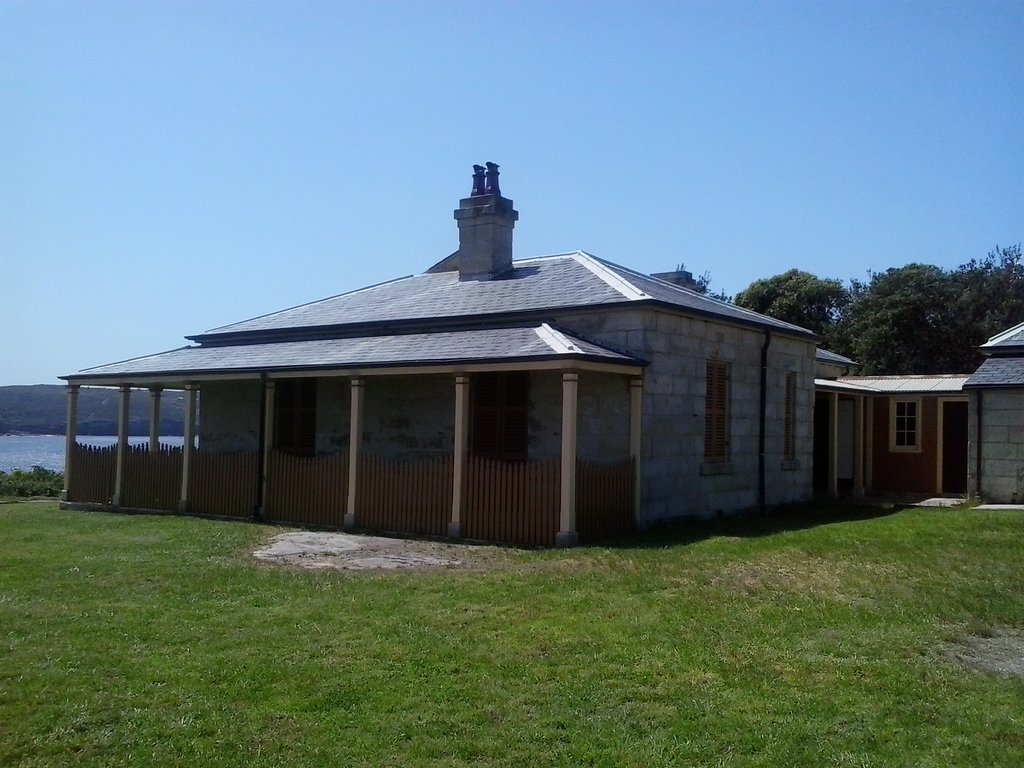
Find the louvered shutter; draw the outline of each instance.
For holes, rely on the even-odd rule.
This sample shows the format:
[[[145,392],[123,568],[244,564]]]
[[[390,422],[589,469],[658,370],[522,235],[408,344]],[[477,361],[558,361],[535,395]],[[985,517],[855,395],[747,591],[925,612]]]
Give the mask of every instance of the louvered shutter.
[[[708,361],[706,371],[705,443],[704,450],[704,461],[709,463],[724,462],[728,457],[728,439],[727,435],[728,417],[728,367],[726,363],[715,361]]]

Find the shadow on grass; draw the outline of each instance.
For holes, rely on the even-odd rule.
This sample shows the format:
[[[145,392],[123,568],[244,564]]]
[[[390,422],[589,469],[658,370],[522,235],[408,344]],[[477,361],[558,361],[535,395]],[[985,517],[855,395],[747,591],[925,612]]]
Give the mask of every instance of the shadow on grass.
[[[618,549],[658,548],[693,543],[716,537],[750,538],[768,536],[784,532],[801,530],[832,524],[876,519],[892,515],[905,508],[897,505],[873,505],[836,501],[816,501],[810,503],[779,508],[762,514],[753,514],[689,520],[683,519],[657,525],[648,531],[621,538],[590,542],[586,545]]]

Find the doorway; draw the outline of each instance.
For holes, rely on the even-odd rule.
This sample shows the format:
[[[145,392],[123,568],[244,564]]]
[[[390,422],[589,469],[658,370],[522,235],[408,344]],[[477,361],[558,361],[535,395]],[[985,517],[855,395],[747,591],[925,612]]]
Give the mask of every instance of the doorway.
[[[946,494],[967,494],[968,456],[968,403],[964,401],[941,401],[942,444],[941,457],[941,493]]]

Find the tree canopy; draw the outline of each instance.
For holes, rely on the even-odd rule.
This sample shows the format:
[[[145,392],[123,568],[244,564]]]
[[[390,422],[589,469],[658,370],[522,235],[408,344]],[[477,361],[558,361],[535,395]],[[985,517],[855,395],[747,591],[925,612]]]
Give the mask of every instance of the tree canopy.
[[[983,258],[970,261],[951,271],[927,264],[914,263],[869,274],[867,281],[850,280],[847,287],[839,279],[823,278],[795,269],[774,277],[757,280],[735,297],[736,304],[807,328],[823,337],[823,345],[860,363],[863,374],[904,374],[971,373],[982,360],[976,348],[995,333],[1024,321],[1024,268],[1020,244],[1006,248],[997,247]]]
[[[833,342],[836,325],[841,319],[850,299],[849,292],[838,279],[820,278],[808,272],[792,269],[780,275],[755,281],[746,289],[735,296],[735,303],[740,306],[804,327],[822,336],[827,345]]]

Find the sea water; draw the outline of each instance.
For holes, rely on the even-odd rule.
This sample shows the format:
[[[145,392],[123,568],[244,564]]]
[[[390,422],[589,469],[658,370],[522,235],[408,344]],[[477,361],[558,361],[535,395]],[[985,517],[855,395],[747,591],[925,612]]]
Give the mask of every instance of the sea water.
[[[14,469],[29,470],[35,466],[62,472],[64,468],[65,456],[65,437],[61,435],[0,435],[0,471],[9,472]],[[105,446],[117,444],[117,436],[100,436],[80,435],[76,438],[79,443],[96,446]],[[159,437],[162,444],[173,446],[181,446],[184,440],[181,436]],[[130,445],[148,444],[148,436],[132,436],[128,438]]]

